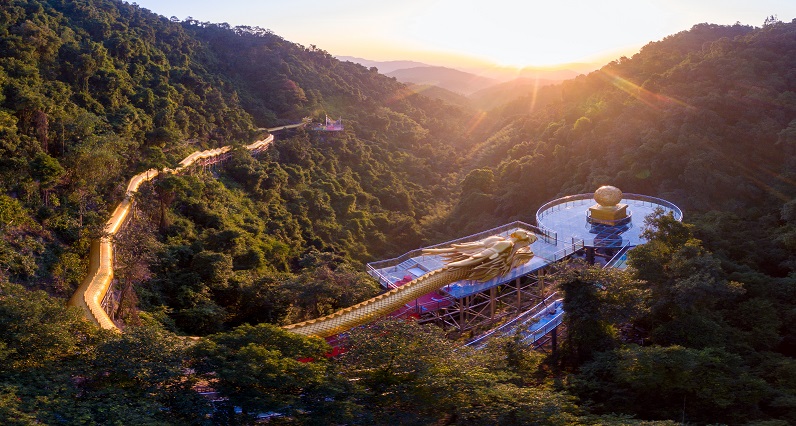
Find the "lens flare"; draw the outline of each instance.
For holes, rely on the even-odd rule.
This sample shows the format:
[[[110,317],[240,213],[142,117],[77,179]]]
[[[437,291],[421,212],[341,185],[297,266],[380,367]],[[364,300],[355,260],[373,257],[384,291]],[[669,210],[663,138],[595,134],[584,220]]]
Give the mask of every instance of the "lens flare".
[[[648,106],[659,111],[661,105],[669,105],[673,104],[688,108],[692,108],[692,106],[675,98],[665,95],[653,92],[638,85],[610,71],[602,70],[600,72],[611,84]]]
[[[487,114],[485,111],[480,111],[476,113],[471,118],[467,129],[466,134],[470,135],[473,134],[483,121],[486,118]]]

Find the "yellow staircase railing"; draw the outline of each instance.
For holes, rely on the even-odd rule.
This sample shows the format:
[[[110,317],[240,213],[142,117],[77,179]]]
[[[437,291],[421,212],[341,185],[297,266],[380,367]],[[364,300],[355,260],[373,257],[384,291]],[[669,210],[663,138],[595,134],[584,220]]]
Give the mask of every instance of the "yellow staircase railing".
[[[113,246],[112,239],[126,222],[132,207],[132,198],[142,184],[153,179],[162,173],[179,173],[190,167],[198,161],[220,155],[231,151],[230,145],[225,147],[193,153],[181,161],[176,169],[165,169],[161,171],[151,169],[133,176],[129,181],[125,197],[118,205],[105,225],[103,236],[92,242],[89,255],[89,263],[87,275],[68,302],[68,306],[75,306],[82,309],[87,319],[105,329],[118,330],[118,328],[103,309],[101,303],[109,289],[113,278]],[[249,151],[256,151],[263,149],[273,142],[274,136],[270,135],[266,138],[245,146]]]

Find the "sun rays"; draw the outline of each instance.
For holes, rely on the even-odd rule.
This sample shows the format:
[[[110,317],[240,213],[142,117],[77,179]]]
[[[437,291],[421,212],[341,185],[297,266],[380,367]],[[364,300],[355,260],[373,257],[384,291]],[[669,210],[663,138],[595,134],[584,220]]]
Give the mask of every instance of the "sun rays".
[[[599,71],[606,76],[609,82],[619,89],[635,98],[650,108],[659,109],[664,105],[676,105],[688,108],[693,108],[692,106],[678,99],[658,93],[653,92],[626,79],[610,71],[604,70]]]

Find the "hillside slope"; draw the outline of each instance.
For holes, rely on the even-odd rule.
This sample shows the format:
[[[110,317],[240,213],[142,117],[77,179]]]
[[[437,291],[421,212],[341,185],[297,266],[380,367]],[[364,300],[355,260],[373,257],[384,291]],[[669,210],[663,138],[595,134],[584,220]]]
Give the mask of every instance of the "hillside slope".
[[[83,275],[89,242],[98,235],[110,208],[121,198],[126,178],[152,167],[170,167],[194,149],[253,141],[256,128],[299,121],[304,117],[343,116],[346,131],[327,135],[300,131],[284,133],[264,160],[239,159],[221,185],[191,181],[196,187],[186,193],[176,188],[158,189],[155,226],[159,243],[191,245],[207,236],[200,232],[179,243],[168,239],[173,226],[186,226],[179,212],[169,212],[171,199],[211,205],[208,195],[227,200],[226,207],[271,220],[269,227],[254,230],[236,222],[234,232],[244,232],[245,240],[281,254],[248,264],[253,268],[290,273],[300,270],[299,259],[312,249],[339,253],[338,261],[357,261],[392,254],[421,244],[420,220],[437,214],[438,204],[450,198],[449,175],[457,171],[459,159],[445,154],[452,149],[467,149],[466,117],[460,109],[413,93],[402,84],[356,64],[340,62],[323,51],[291,43],[263,29],[186,21],[176,22],[120,0],[14,0],[0,10],[0,211],[0,278],[68,297]],[[227,225],[210,221],[196,225],[212,234]],[[235,245],[213,249],[219,254],[235,257]],[[244,190],[258,200],[253,204],[235,191]],[[207,220],[195,207],[189,220]]]
[[[476,167],[491,167],[495,173],[496,212],[501,216],[530,218],[534,210],[528,209],[558,195],[589,191],[608,181],[629,192],[652,194],[668,198],[691,212],[718,209],[740,210],[766,206],[776,209],[793,196],[793,186],[788,183],[793,171],[796,77],[793,71],[796,23],[779,23],[756,29],[744,26],[701,25],[645,46],[638,55],[610,63],[597,72],[563,83],[560,100],[536,111],[531,105],[538,100],[532,95],[516,101],[493,113],[492,118],[503,124],[494,131],[495,136],[476,150],[472,158]]]
[[[429,85],[411,84],[411,83],[406,86],[414,92],[433,99],[439,99],[449,104],[458,106],[466,109],[470,109],[473,107],[471,101],[466,97],[434,85]]]
[[[558,90],[547,88],[561,82],[553,80],[526,78],[518,78],[510,81],[494,85],[470,94],[468,97],[476,107],[486,110],[490,110],[512,102],[519,98],[527,96],[536,97],[536,103],[533,107],[542,107],[551,102],[560,100],[560,96],[555,96]],[[541,97],[538,95],[542,93]]]

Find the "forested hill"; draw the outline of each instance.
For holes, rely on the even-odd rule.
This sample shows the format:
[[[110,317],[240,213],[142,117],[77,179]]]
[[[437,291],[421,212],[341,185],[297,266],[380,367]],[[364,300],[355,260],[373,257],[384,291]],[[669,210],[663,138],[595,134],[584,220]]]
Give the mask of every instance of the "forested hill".
[[[633,413],[643,419],[672,419],[678,422],[744,424],[758,422],[793,424],[796,365],[796,76],[796,20],[789,23],[768,19],[761,28],[702,24],[645,46],[638,54],[608,64],[600,70],[514,101],[491,113],[496,125],[493,136],[474,150],[470,159],[473,169],[466,177],[462,197],[449,217],[449,226],[458,229],[478,229],[513,218],[532,220],[539,205],[558,196],[592,191],[609,182],[625,191],[662,197],[682,207],[687,225],[663,218],[653,219],[649,242],[628,252],[631,277],[638,280],[637,293],[626,292],[599,274],[562,283],[568,330],[561,359],[571,358],[570,390],[596,413]],[[633,301],[610,314],[610,305],[626,297]],[[728,370],[702,374],[700,364]]]
[[[483,219],[494,216],[531,218],[535,207],[556,196],[590,191],[608,181],[628,192],[657,195],[677,203],[690,214],[715,210],[745,214],[751,210],[777,212],[796,195],[793,179],[796,172],[796,71],[796,24],[771,20],[761,28],[704,24],[647,45],[631,58],[619,59],[590,74],[566,82],[555,89],[553,102],[547,92],[532,93],[493,112],[492,117],[501,123],[490,140],[485,141],[473,154],[473,165],[490,170],[495,180],[484,194],[492,198],[494,209],[484,212]]]
[[[578,193],[609,181],[629,192],[656,194],[673,200],[689,210],[735,209],[787,195],[781,192],[792,187],[785,178],[792,173],[796,129],[796,23],[773,22],[761,28],[704,24],[647,45],[631,58],[622,58],[588,75],[565,82],[561,88],[561,100],[532,114],[527,112],[537,100],[533,95],[507,105],[495,114],[505,123],[476,154],[476,164],[494,166],[504,208],[515,215],[525,205],[535,205],[557,194]],[[514,195],[525,193],[517,185],[536,188],[531,198]],[[526,170],[532,174],[522,181],[515,177]],[[557,185],[540,185],[552,179]]]
[[[300,270],[299,260],[309,250],[333,252],[341,259],[362,260],[395,254],[421,244],[420,222],[437,216],[454,192],[446,188],[460,161],[449,152],[467,150],[467,115],[458,108],[414,94],[396,81],[358,65],[339,61],[320,49],[294,44],[264,29],[168,19],[133,4],[111,0],[16,0],[3,2],[0,17],[0,213],[0,277],[65,296],[74,289],[84,270],[88,245],[121,195],[127,178],[150,167],[171,167],[191,151],[220,145],[247,143],[259,135],[256,129],[313,118],[344,118],[345,132],[325,135],[300,130],[279,135],[275,148],[258,162],[243,155],[220,172],[222,185],[191,193],[179,190],[213,177],[178,178],[173,189],[159,189],[158,239],[187,235],[177,246],[193,247],[185,260],[189,265],[202,240],[217,232],[241,236],[236,244],[205,249],[239,259],[245,245],[255,244],[253,268],[285,272]],[[211,194],[241,216],[209,211]],[[167,248],[152,249],[162,255]]]

